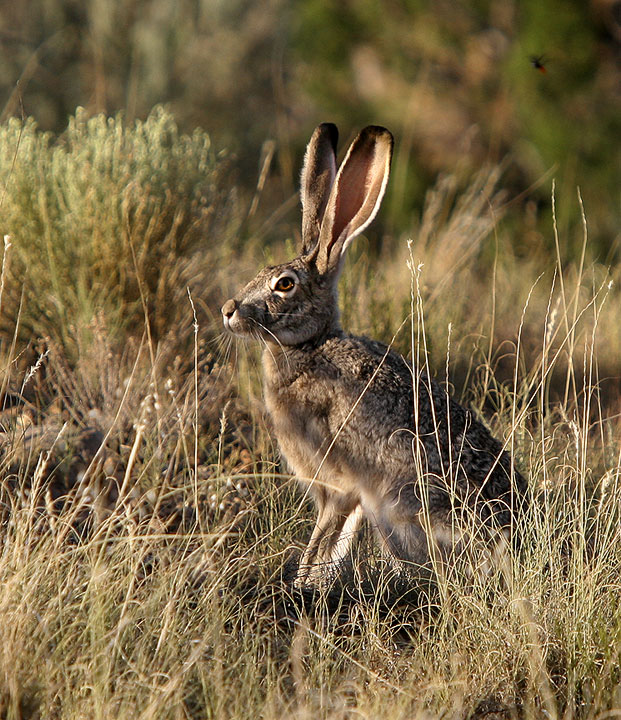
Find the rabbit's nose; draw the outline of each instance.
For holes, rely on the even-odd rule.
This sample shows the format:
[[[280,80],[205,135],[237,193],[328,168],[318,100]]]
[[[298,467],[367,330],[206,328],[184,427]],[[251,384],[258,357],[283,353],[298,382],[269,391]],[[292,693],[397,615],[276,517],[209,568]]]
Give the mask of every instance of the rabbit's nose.
[[[235,313],[238,307],[238,303],[235,299],[230,299],[222,306],[221,310],[222,314],[225,318],[230,319]]]

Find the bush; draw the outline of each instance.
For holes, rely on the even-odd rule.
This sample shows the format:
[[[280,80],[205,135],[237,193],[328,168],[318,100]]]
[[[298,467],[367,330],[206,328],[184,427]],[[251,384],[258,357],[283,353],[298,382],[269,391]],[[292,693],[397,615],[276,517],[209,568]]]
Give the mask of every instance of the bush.
[[[122,339],[122,332],[141,328],[147,314],[151,333],[156,337],[178,329],[182,316],[191,316],[186,287],[202,280],[201,295],[210,295],[216,275],[205,276],[205,256],[215,265],[235,213],[229,212],[232,194],[222,189],[222,176],[227,164],[213,151],[208,134],[197,129],[191,136],[180,134],[171,114],[157,107],[144,122],[126,123],[122,114],[89,118],[80,109],[70,121],[66,131],[56,143],[50,134],[39,131],[34,120],[10,120],[0,128],[0,185],[2,189],[2,233],[9,235],[12,242],[2,309],[5,330],[10,334],[21,304],[21,336],[48,334],[72,353],[80,343],[87,342],[94,322],[104,317],[113,338]]]

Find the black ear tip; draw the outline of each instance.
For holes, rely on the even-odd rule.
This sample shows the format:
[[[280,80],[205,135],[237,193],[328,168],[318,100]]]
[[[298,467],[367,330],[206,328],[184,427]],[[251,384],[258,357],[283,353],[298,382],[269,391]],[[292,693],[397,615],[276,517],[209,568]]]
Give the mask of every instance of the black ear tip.
[[[389,130],[382,126],[372,125],[365,127],[361,133],[361,135],[370,140],[378,140],[383,139],[389,142],[392,146],[394,143],[394,139],[392,134]]]
[[[336,153],[337,144],[339,135],[337,126],[332,123],[321,123],[316,129],[315,133],[325,136]]]

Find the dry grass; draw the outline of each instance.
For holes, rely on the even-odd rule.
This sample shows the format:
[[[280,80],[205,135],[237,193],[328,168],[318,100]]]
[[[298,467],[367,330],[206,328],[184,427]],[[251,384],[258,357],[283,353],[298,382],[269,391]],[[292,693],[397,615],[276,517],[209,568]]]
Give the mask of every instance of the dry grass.
[[[64,327],[41,345],[26,368],[16,362],[25,347],[19,333],[3,335],[2,365],[5,408],[2,413],[0,597],[0,716],[10,718],[388,717],[605,718],[621,713],[620,507],[621,463],[619,401],[605,375],[618,371],[618,276],[588,261],[588,237],[583,260],[564,267],[559,256],[546,267],[512,256],[500,222],[502,204],[496,171],[481,174],[465,192],[445,178],[432,193],[413,245],[404,238],[385,244],[378,259],[369,260],[362,241],[348,263],[342,285],[344,324],[409,349],[412,330],[426,340],[431,366],[480,411],[497,435],[506,438],[529,481],[534,503],[522,549],[511,558],[511,571],[476,580],[456,572],[439,579],[437,590],[390,607],[380,589],[365,600],[301,597],[287,584],[287,570],[311,528],[312,510],[280,469],[261,402],[256,348],[221,343],[214,318],[228,280],[218,273],[204,293],[178,286],[176,315],[184,339],[127,330],[120,344],[104,311],[90,327],[91,339],[70,356],[62,342]],[[4,304],[5,323],[31,312],[28,297],[20,306]],[[240,250],[233,266],[249,265],[248,251]],[[220,246],[206,244],[207,261],[219,256]],[[7,248],[3,268],[17,257]],[[172,244],[164,263],[177,259]],[[2,285],[5,301],[16,288]],[[420,309],[409,322],[411,304]],[[120,272],[136,272],[132,262]]]

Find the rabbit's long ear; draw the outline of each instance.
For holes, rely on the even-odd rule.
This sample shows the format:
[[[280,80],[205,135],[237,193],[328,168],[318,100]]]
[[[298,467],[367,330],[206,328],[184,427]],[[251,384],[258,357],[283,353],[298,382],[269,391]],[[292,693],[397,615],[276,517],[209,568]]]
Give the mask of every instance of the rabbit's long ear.
[[[388,181],[393,145],[393,138],[390,132],[382,127],[370,126],[362,130],[350,147],[335,179],[322,222],[316,260],[317,269],[324,274],[339,270],[341,257],[352,240],[368,226],[377,213]]]
[[[301,177],[301,198],[303,211],[302,220],[302,243],[301,254],[308,254],[318,242],[321,225],[332,187],[336,174],[336,150],[338,138],[338,130],[335,124],[329,123],[323,123],[316,128],[307,146]]]

